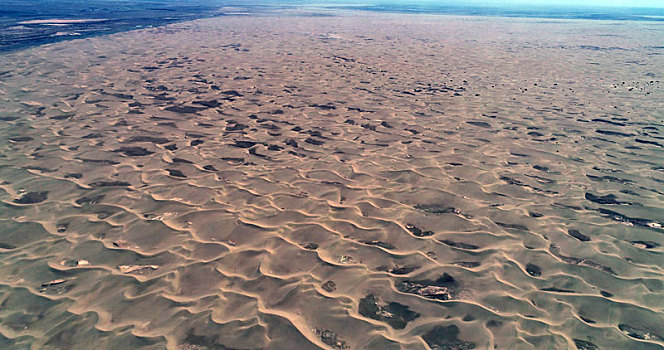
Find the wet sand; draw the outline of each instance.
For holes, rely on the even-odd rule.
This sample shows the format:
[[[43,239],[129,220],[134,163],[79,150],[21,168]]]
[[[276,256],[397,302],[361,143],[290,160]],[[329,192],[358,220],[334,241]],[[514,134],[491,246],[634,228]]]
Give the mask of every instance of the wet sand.
[[[577,21],[348,13],[337,16],[229,16],[43,46],[0,56],[0,297],[0,347],[54,349],[491,349],[661,349],[664,345],[663,238],[664,228],[664,49],[661,45],[664,26],[656,23]]]

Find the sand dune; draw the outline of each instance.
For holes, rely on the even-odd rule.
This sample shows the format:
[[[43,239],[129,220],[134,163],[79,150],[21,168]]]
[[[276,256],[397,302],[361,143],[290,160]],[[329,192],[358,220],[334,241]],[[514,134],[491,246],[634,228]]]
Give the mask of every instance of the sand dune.
[[[0,204],[0,344],[5,348],[78,349],[100,348],[189,349],[655,349],[664,347],[662,240],[664,220],[664,112],[662,28],[648,23],[569,21],[348,13],[330,17],[284,16],[230,16],[48,45],[4,55],[0,63]]]

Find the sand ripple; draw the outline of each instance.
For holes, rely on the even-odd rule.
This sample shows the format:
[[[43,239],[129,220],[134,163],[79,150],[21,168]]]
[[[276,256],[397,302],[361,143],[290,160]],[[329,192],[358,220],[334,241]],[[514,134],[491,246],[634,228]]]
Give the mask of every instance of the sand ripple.
[[[1,62],[0,147],[0,344],[2,348],[281,349],[568,349],[656,349],[664,347],[662,240],[664,220],[664,122],[662,118],[664,57],[656,47],[662,31],[645,23],[603,23],[364,14],[361,22],[355,17],[225,17],[50,45],[4,55]]]

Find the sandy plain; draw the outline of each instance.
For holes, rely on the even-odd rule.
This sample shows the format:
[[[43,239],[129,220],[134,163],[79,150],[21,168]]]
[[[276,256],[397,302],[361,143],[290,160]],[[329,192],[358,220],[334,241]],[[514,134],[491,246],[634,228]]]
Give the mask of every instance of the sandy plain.
[[[664,70],[663,24],[643,22],[578,21],[350,13],[322,17],[296,13],[267,16],[229,16],[42,46],[0,56],[0,304],[0,344],[2,348],[79,349],[101,348],[184,349],[661,349],[664,344],[664,248],[664,92],[661,81]]]

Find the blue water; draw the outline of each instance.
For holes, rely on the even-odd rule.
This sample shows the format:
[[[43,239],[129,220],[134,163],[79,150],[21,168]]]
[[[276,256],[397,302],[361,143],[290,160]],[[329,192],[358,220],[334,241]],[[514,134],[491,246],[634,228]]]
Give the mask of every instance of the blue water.
[[[306,6],[308,13],[314,13],[317,8],[327,15],[336,10],[354,10],[378,12],[443,14],[464,15],[569,19],[652,21],[664,22],[664,9],[635,8],[536,6],[485,6],[446,2],[418,4],[408,0],[386,2],[378,0],[338,0],[316,1],[294,0],[283,1],[257,0],[250,1],[234,0],[23,0],[0,0],[0,51],[9,51],[59,41],[160,25],[199,18],[226,15],[220,9],[225,6],[240,6],[247,12],[265,14],[275,10],[292,9]],[[98,21],[56,25],[45,23],[23,23],[27,21],[54,19],[74,20],[79,19],[94,19]]]
[[[631,8],[609,7],[588,7],[580,6],[576,7],[566,6],[520,6],[508,5],[502,6],[450,4],[421,4],[376,3],[371,5],[353,6],[353,9],[382,12],[439,14],[510,17],[517,17],[563,19],[613,20],[650,21],[664,21],[664,8]],[[351,8],[351,6],[342,5],[335,8]]]
[[[58,41],[129,30],[218,15],[217,10],[223,5],[223,1],[209,0],[177,1],[159,0],[0,0],[0,51],[6,51]],[[21,22],[53,19],[75,20],[80,19],[94,19],[99,21],[59,25]]]

